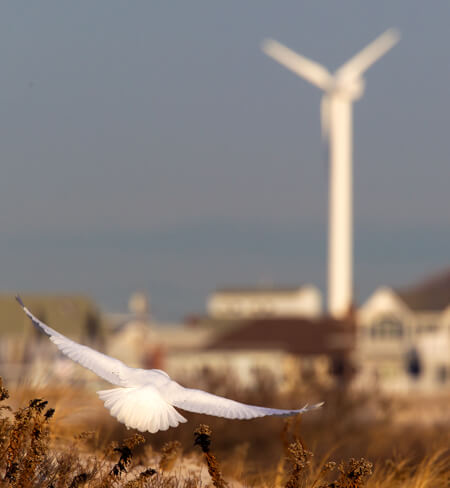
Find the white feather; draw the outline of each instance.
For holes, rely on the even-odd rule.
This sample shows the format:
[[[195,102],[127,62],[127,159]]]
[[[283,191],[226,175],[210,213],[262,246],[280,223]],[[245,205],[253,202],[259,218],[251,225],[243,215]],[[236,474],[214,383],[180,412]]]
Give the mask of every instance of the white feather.
[[[299,409],[290,410],[269,408],[245,404],[200,390],[180,387],[179,391],[171,397],[171,402],[174,406],[188,411],[232,419],[248,419],[267,416],[291,416],[321,407],[323,403],[316,404],[310,406],[306,405]]]
[[[134,428],[143,432],[147,431],[154,433],[160,430],[166,430],[170,427],[175,427],[187,421],[184,417],[177,412],[171,405],[164,400],[156,388],[152,386],[144,386],[142,387],[120,388],[98,391],[98,395],[112,415],[129,428]]]

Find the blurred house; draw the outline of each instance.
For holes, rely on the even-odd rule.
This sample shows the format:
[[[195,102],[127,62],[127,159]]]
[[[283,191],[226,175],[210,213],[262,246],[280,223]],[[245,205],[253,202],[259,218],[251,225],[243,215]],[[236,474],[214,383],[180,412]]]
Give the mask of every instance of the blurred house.
[[[265,287],[232,287],[220,289],[210,295],[207,302],[208,317],[192,322],[188,334],[197,338],[194,348],[180,347],[175,354],[169,345],[167,349],[166,370],[177,377],[194,376],[199,380],[208,373],[235,375],[240,384],[250,386],[260,371],[265,370],[272,374],[281,389],[299,378],[299,369],[303,370],[301,374],[324,379],[332,369],[329,349],[334,339],[327,340],[326,320],[321,320],[322,297],[320,291],[315,287],[309,285],[300,287],[269,288]]]
[[[319,317],[322,312],[322,299],[320,291],[316,287],[309,285],[298,287],[270,288],[257,288],[253,287],[243,288],[225,288],[217,290],[208,298],[207,307],[208,315],[214,319],[224,319],[228,320],[262,318],[267,317],[307,317],[312,318]]]
[[[183,324],[161,323],[154,319],[151,314],[149,299],[145,293],[137,292],[131,295],[128,304],[128,312],[119,314],[115,313],[107,315],[107,321],[110,325],[110,331],[107,349],[107,353],[132,367],[163,369],[171,369],[171,358],[176,357],[180,352],[191,351],[196,351],[202,347],[216,331],[211,328],[195,328],[187,327]]]
[[[349,359],[355,344],[354,324],[350,317],[344,321],[339,321],[326,316],[313,319],[280,317],[263,319],[249,319],[240,326],[224,332],[215,338],[206,348],[208,352],[214,352],[222,357],[227,356],[231,362],[242,361],[246,356],[264,353],[259,365],[268,369],[277,376],[280,386],[288,386],[300,378],[324,384],[339,381],[345,382],[351,378],[353,372]],[[246,374],[250,374],[255,365],[250,364]]]
[[[267,289],[234,288],[218,291],[211,296],[208,302],[209,317],[187,324],[162,324],[150,319],[146,307],[139,313],[135,310],[123,315],[109,318],[116,323],[109,342],[108,353],[133,366],[162,368],[177,380],[192,381],[200,388],[202,380],[211,376],[207,374],[234,375],[242,386],[249,386],[262,370],[269,371],[280,388],[287,387],[300,378],[313,378],[318,381],[330,381],[334,373],[342,376],[348,373],[347,359],[354,344],[354,327],[349,329],[343,323],[320,317],[321,301],[320,293],[313,286],[299,288]]]
[[[376,388],[391,392],[407,392],[412,390],[434,392],[450,388],[450,270],[423,283],[403,289],[379,288],[353,315],[342,321],[336,321],[320,315],[320,295],[313,289],[306,292],[304,301],[301,306],[301,289],[256,289],[228,288],[212,294],[208,301],[209,327],[217,331],[196,351],[181,351],[169,361],[174,371],[212,369],[218,371],[234,370],[242,381],[250,383],[253,369],[264,366],[277,375],[280,386],[298,375],[324,382],[348,381],[354,374],[352,383],[355,387]]]
[[[156,325],[151,316],[149,297],[144,292],[135,292],[130,297],[128,303],[128,312],[124,314],[108,314],[108,321],[111,325],[111,331],[107,348],[108,354],[122,361],[129,366],[133,367],[160,368],[162,358],[159,357],[161,353],[158,336],[155,330]]]
[[[354,346],[355,327],[352,320],[338,321],[322,316],[322,299],[320,291],[315,287],[309,285],[300,287],[265,288],[257,287],[233,287],[220,289],[209,296],[207,303],[208,317],[191,321],[188,331],[199,339],[194,348],[179,348],[176,354],[167,354],[166,369],[176,376],[196,376],[200,381],[207,373],[231,375],[242,385],[251,386],[263,369],[271,375],[280,389],[289,387],[301,378],[307,378],[323,383],[333,382],[350,374],[349,356]],[[206,334],[200,337],[199,332]]]
[[[35,328],[19,307],[13,295],[0,295],[0,375],[11,381],[21,380],[28,376],[31,369],[35,381],[47,381],[52,375],[69,376],[76,370],[75,379],[78,373],[82,374],[80,369],[75,370],[73,362],[65,358],[47,338],[44,334]],[[96,305],[87,297],[79,295],[36,295],[22,295],[26,305],[37,317],[68,337],[78,342],[89,345],[100,351],[104,349],[105,341],[105,329]]]
[[[415,286],[400,290],[384,287],[377,289],[359,309],[357,316],[357,340],[355,354],[355,361],[359,369],[358,382],[366,387],[378,386],[389,391],[405,392],[414,389],[424,391],[437,391],[441,389],[450,389],[450,270]]]

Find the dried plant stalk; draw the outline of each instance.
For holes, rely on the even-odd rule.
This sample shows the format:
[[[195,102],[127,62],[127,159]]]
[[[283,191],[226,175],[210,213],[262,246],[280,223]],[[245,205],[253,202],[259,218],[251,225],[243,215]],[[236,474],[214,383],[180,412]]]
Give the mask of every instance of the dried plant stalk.
[[[209,426],[202,423],[194,432],[195,441],[193,445],[199,445],[203,453],[208,469],[209,474],[212,480],[213,484],[216,488],[224,488],[228,486],[222,476],[219,464],[214,454],[210,452],[211,440],[211,436],[212,432]]]

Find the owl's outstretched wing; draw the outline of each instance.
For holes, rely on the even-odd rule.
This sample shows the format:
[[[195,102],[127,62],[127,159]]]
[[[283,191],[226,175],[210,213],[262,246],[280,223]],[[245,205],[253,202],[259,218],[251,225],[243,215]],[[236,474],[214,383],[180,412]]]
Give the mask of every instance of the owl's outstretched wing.
[[[245,404],[229,399],[208,393],[201,390],[180,387],[171,397],[170,402],[175,407],[192,412],[216,416],[231,419],[248,419],[267,416],[290,416],[302,413],[319,408],[324,404],[322,403],[316,404],[311,406],[305,405],[303,408],[290,410],[270,408]]]
[[[19,295],[15,297],[25,313],[31,320],[34,326],[43,331],[58,348],[64,354],[74,361],[93,372],[110,383],[120,386],[125,386],[130,368],[120,361],[83,345],[81,345],[69,339],[42,322],[30,312],[21,299]]]

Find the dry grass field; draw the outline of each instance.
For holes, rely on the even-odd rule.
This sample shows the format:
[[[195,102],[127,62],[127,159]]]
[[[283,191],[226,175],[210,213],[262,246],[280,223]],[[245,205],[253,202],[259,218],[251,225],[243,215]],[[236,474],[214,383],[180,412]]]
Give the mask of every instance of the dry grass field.
[[[283,395],[274,395],[275,385],[269,375],[260,373],[257,388],[251,391],[239,390],[232,378],[208,376],[201,387],[249,403],[283,407],[321,400],[326,402],[322,410],[286,420],[278,418],[265,418],[248,421],[233,421],[204,416],[187,414],[188,423],[162,433],[141,435],[128,431],[108,414],[94,392],[80,387],[57,385],[35,388],[24,385],[8,390],[6,385],[2,386],[0,396],[0,486],[25,488],[32,487],[52,488],[79,487],[163,487],[230,486],[330,488],[450,487],[450,424],[448,418],[448,397],[421,400],[417,398],[387,399],[378,394],[370,396],[339,390],[328,390],[312,385],[305,387],[299,385]]]

